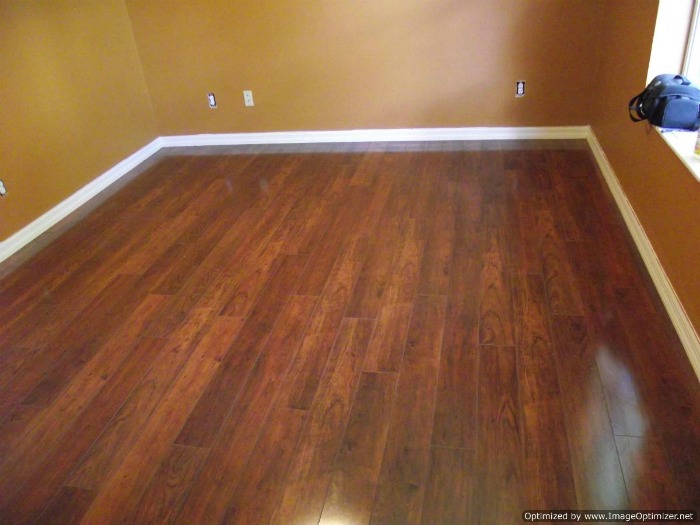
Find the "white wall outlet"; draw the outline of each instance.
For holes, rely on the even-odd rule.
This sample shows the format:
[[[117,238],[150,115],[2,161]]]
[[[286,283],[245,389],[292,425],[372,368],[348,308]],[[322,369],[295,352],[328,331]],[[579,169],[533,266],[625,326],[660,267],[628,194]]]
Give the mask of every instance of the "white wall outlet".
[[[516,89],[515,96],[518,97],[524,97],[525,95],[525,81],[523,80],[518,80],[520,81],[516,81]]]
[[[250,107],[254,106],[254,103],[252,91],[248,90],[244,90],[243,93],[244,102],[245,106]]]
[[[7,191],[2,180],[0,180],[0,197],[4,197],[7,193]]]
[[[208,99],[209,108],[210,108],[214,109],[218,107],[214,93],[210,93],[207,95]]]

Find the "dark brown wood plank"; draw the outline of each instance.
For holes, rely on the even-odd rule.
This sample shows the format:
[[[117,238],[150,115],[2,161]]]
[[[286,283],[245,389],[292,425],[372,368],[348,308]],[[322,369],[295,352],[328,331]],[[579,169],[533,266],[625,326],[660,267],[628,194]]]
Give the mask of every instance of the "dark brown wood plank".
[[[331,473],[328,467],[339,449],[351,410],[351,406],[362,368],[362,364],[371,333],[372,322],[368,320],[344,319],[338,330],[338,339],[329,360],[328,367],[310,410],[309,421],[289,470],[285,489],[280,503],[274,514],[273,523],[298,523],[310,520],[317,521],[323,509],[324,501],[331,478]]]
[[[653,415],[654,431],[660,436],[669,459],[669,464],[677,480],[693,479],[694,474],[700,467],[700,452],[694,444],[700,442],[700,386],[675,335],[670,332],[670,325],[660,322],[659,313],[647,306],[645,299],[646,291],[632,289],[617,295],[618,314],[629,344],[631,366],[628,370],[634,374],[637,388],[643,389],[647,396],[642,405]],[[691,508],[700,504],[700,494],[689,485],[682,482],[677,491],[681,506]],[[677,425],[679,420],[686,421],[684,425]],[[628,315],[633,307],[636,315]],[[651,437],[651,431],[644,437]],[[653,375],[647,372],[654,369]]]
[[[70,487],[62,487],[54,500],[41,516],[35,523],[50,525],[61,524],[68,525],[78,523],[90,505],[95,496],[95,492],[87,490]]]
[[[73,321],[62,338],[34,352],[32,359],[24,363],[18,370],[13,380],[0,389],[0,415],[22,400],[38,406],[46,406],[69,380],[94,354],[108,352],[111,342],[134,338],[142,324],[156,313],[161,305],[161,300],[155,296],[143,297],[141,289],[134,285],[133,277],[114,280],[111,292],[94,304],[94,311],[86,313]],[[112,304],[125,289],[138,292],[129,301],[133,310],[121,310],[119,306]],[[122,315],[112,319],[104,319],[110,316],[110,312]],[[134,310],[135,301],[143,299]],[[74,356],[81,356],[82,360],[74,361]],[[109,327],[116,332],[110,334]]]
[[[510,274],[506,269],[502,255],[498,253],[493,254],[489,253],[483,255],[483,265],[480,279],[481,283],[479,333],[479,343],[487,345],[510,346],[514,345],[512,303],[512,296],[510,282]]]
[[[365,370],[371,371],[398,372],[401,364],[411,315],[420,277],[420,267],[424,242],[416,238],[416,229],[415,220],[411,220],[406,228],[402,248],[394,263],[382,301],[382,305],[377,315],[377,319],[365,362]]]
[[[569,242],[567,248],[579,286],[589,328],[592,344],[602,350],[596,353],[596,362],[605,394],[613,431],[616,435],[637,436],[647,436],[655,432],[652,423],[654,419],[652,405],[642,397],[640,388],[636,385],[637,381],[630,372],[634,369],[633,347],[627,337],[615,306],[617,299],[609,273],[609,264],[604,264],[599,257],[598,246],[588,242]],[[619,380],[621,376],[626,377],[624,381]]]
[[[342,165],[344,157],[340,157],[328,162],[328,172],[323,174],[328,176],[330,180],[323,194],[313,201],[307,216],[296,228],[290,228],[286,237],[282,253],[289,254],[304,254],[309,255],[315,252],[324,236],[329,231],[337,218],[336,215],[342,203],[348,196],[348,185],[350,181],[350,177],[344,174],[346,167]]]
[[[554,346],[550,338],[549,318],[543,282],[540,276],[524,276],[514,275],[514,309],[516,313],[517,370],[521,408],[521,427],[523,458],[523,467],[527,480],[524,484],[524,498],[527,508],[576,508],[576,494],[566,434],[566,425],[556,365]]]
[[[63,311],[61,318],[65,322],[48,331],[50,335],[59,335],[63,325],[73,318],[67,313],[78,314],[120,270],[124,274],[141,273],[124,270],[121,265],[134,251],[143,250],[143,243],[150,230],[142,224],[160,220],[162,216],[152,196],[160,194],[158,189],[142,195],[132,195],[129,201],[110,201],[87,219],[84,227],[75,229],[78,238],[66,245],[71,251],[73,257],[62,257],[60,253],[53,252],[53,259],[45,260],[42,253],[38,258],[38,266],[32,261],[28,263],[35,273],[53,275],[54,279],[45,283],[41,292],[42,300],[50,301],[53,307],[48,313],[64,307],[69,311]],[[19,317],[37,326],[42,326],[41,320],[35,315]],[[184,195],[170,186],[170,198],[182,200]],[[22,334],[22,339],[37,344],[36,335]],[[194,195],[200,183],[206,183],[206,178],[202,177],[193,183]],[[69,271],[56,264],[56,261],[67,261]],[[186,178],[188,166],[186,162],[181,175]],[[164,205],[169,201],[165,199],[157,204]],[[168,189],[169,177],[163,186]],[[40,335],[38,341],[47,340]],[[144,205],[144,200],[152,206]],[[91,221],[94,215],[97,219]]]
[[[438,369],[445,317],[446,301],[443,296],[418,296],[412,318],[391,417],[390,429],[370,523],[416,523],[420,521],[421,507],[427,480],[430,452],[430,445],[435,406],[435,395],[438,378]]]
[[[479,348],[479,406],[478,411],[477,476],[475,486],[475,500],[477,516],[477,522],[490,523],[513,523],[519,520],[523,509],[525,476],[520,452],[522,444],[522,423],[518,408],[519,404],[515,349],[511,347],[483,347]]]
[[[307,256],[286,256],[242,327],[239,334],[234,341],[230,342],[228,350],[222,360],[222,366],[201,397],[177,439],[177,443],[192,446],[206,447],[211,446],[230,408],[236,399],[267,340],[290,295],[297,286],[299,278],[307,262]]]
[[[320,523],[368,523],[371,515],[375,489],[379,474],[389,426],[391,406],[397,379],[395,374],[375,373],[362,372],[341,447],[333,462],[331,479],[321,516]]]
[[[157,294],[170,295],[177,293],[214,247],[223,237],[237,217],[233,214],[219,211],[231,209],[238,211],[243,208],[242,203],[231,198],[223,181],[216,181],[193,203],[198,206],[194,209],[187,208],[181,216],[198,218],[185,229],[178,229],[175,224],[170,225],[169,235],[177,234],[177,242],[172,243],[162,254],[143,274],[143,280],[149,284],[152,291]],[[187,238],[196,236],[193,240]]]
[[[334,219],[330,226],[324,231],[315,249],[309,257],[309,264],[300,280],[298,293],[306,295],[321,295],[328,279],[351,234],[357,226],[360,214],[356,212],[365,206],[367,200],[372,193],[363,187],[352,187],[348,192],[346,199],[333,210]]]
[[[194,350],[178,375],[172,383],[117,469],[102,484],[99,491],[85,515],[85,521],[96,521],[107,522],[132,516],[139,500],[147,488],[151,479],[170,449],[170,445],[177,435],[194,405],[220,364],[220,355],[216,346],[205,345]]]
[[[132,517],[133,523],[163,523],[170,522],[178,513],[186,492],[210,450],[193,447],[186,447],[178,445],[173,445],[162,462],[158,471],[154,476],[134,512]]]
[[[281,406],[271,416],[268,422],[268,431],[261,436],[251,456],[244,476],[231,499],[223,522],[255,525],[270,522],[282,496],[289,466],[294,456],[298,441],[307,418],[307,411],[299,410]]]
[[[541,252],[542,236],[542,219],[546,212],[539,210],[536,204],[528,201],[518,200],[513,205],[517,208],[512,211],[516,218],[517,230],[512,234],[513,244],[513,269],[522,273],[539,275],[543,274]]]
[[[186,316],[188,311],[193,308],[212,308],[216,310],[223,308],[234,290],[232,283],[238,282],[241,277],[235,272],[242,267],[254,266],[251,261],[255,254],[262,252],[276,229],[282,222],[298,196],[296,192],[301,190],[298,183],[285,189],[282,184],[298,166],[298,161],[291,161],[286,166],[276,157],[277,159],[269,176],[270,180],[254,205],[245,210],[232,228],[214,247],[168,304],[166,310],[152,323],[147,327],[145,334],[153,336],[167,336]]]
[[[360,237],[349,242],[340,256],[337,263],[319,300],[318,306],[311,318],[290,374],[294,382],[288,398],[289,408],[308,409],[311,405],[333,346],[342,319],[351,297],[354,285],[367,252],[366,238]]]
[[[458,448],[432,447],[431,452],[430,470],[424,498],[421,523],[435,525],[449,524],[476,523],[474,510],[476,506],[474,485],[476,477],[475,451]]]
[[[34,355],[40,350],[20,346],[6,345],[0,356],[0,389],[4,388],[7,384],[14,380],[19,374],[20,370],[25,363],[31,363]]]
[[[585,321],[582,317],[554,316],[551,322],[557,360],[557,368],[566,421],[569,449],[579,508],[627,508],[628,499],[604,395]]]
[[[476,445],[478,378],[478,349],[477,344],[478,324],[477,299],[473,295],[465,297],[460,301],[449,302],[447,309],[444,338],[440,360],[439,379],[437,389],[435,415],[432,442],[433,446],[465,448],[474,449]]]
[[[450,183],[446,180],[449,175],[449,165],[444,173],[437,172],[432,183],[438,185],[438,190],[435,195],[435,200],[430,207],[430,224],[421,267],[421,272],[418,293],[423,294],[447,294],[450,277],[450,271],[455,238],[455,205],[454,200],[457,187],[454,183]]]
[[[237,317],[247,317],[260,296],[264,293],[265,287],[269,280],[278,270],[284,259],[280,254],[282,246],[280,242],[270,242],[263,252],[252,256],[257,261],[255,265],[243,263],[240,270],[230,279],[229,290],[226,294],[228,298],[221,311],[221,315],[225,315]]]
[[[653,510],[691,508],[689,503],[682,502],[678,495],[677,482],[669,465],[662,444],[655,438],[626,436],[616,436],[615,440],[618,448],[631,508],[641,508]]]
[[[188,164],[163,162],[148,172],[148,176],[138,180],[120,191],[86,217],[80,212],[76,214],[83,218],[74,221],[69,218],[62,221],[68,228],[80,220],[79,226],[68,230],[51,245],[51,249],[45,249],[29,260],[20,271],[10,275],[3,282],[3,298],[12,301],[13,308],[7,311],[8,316],[3,316],[3,328],[8,320],[17,317],[18,308],[25,308],[39,298],[49,295],[56,298],[63,297],[67,294],[74,300],[82,293],[89,302],[94,296],[87,292],[92,288],[94,293],[100,291],[90,277],[104,278],[103,269],[119,267],[115,263],[124,252],[124,248],[137,246],[141,233],[148,233],[148,228],[133,229],[133,225],[154,219],[156,197],[174,189],[168,183],[178,185],[188,174]],[[91,275],[85,274],[86,270],[92,270]],[[62,230],[61,225],[51,229]],[[15,286],[6,287],[4,282]],[[115,193],[108,190],[103,194]],[[169,175],[164,179],[160,176]]]
[[[420,276],[420,268],[425,241],[418,239],[416,221],[408,220],[405,230],[403,245],[391,272],[383,299],[383,305],[388,305],[412,303],[416,297]]]
[[[202,329],[210,320],[211,312],[196,312],[189,321],[181,326],[171,339],[166,341],[154,364],[134,388],[101,435],[75,468],[66,484],[72,486],[88,489],[98,489],[113,474],[129,452],[129,448],[138,437],[153,414],[167,390],[172,384],[193,352]],[[233,325],[233,331],[240,325],[240,320]],[[217,352],[219,347],[214,346]]]
[[[50,444],[61,438],[74,422],[90,404],[92,399],[107,385],[111,376],[117,372],[129,352],[125,352],[120,355],[102,354],[87,364],[68,386],[63,394],[38,417],[34,418],[32,423],[13,445],[13,453],[10,461],[6,461],[0,469],[4,475],[0,484],[14,482],[11,486],[2,485],[0,504],[4,504],[20,485],[20,481],[25,481],[34,471],[51,448]]]
[[[181,523],[194,523],[212,519],[219,519],[223,516],[239,482],[243,477],[248,459],[265,424],[268,413],[289,388],[289,383],[286,379],[290,364],[298,350],[299,343],[309,318],[317,302],[316,297],[294,296],[287,304],[262,353],[255,363],[242,391],[222,425],[217,441],[212,434],[212,450],[202,471],[189,493],[184,509],[178,518]],[[185,435],[181,432],[179,440]]]
[[[365,371],[388,372],[398,372],[401,364],[410,320],[413,308],[412,303],[383,306],[380,310],[369,346],[368,353],[364,366]]]
[[[376,318],[382,302],[383,296],[389,280],[393,261],[399,254],[401,246],[401,237],[399,228],[395,226],[381,233],[368,251],[367,258],[362,267],[353,290],[353,295],[348,305],[346,315],[350,317],[365,318]]]
[[[15,442],[30,427],[37,416],[41,416],[44,411],[42,408],[23,405],[20,405],[6,417],[2,421],[0,425],[0,457],[8,457],[12,450]]]
[[[84,315],[79,316],[68,328],[52,354],[56,356],[58,361],[23,401],[24,404],[42,406],[50,404],[81,368],[82,364],[89,361],[98,351],[103,342],[128,319],[133,310],[142,303],[146,291],[140,287],[137,276],[120,275],[111,282],[92,304],[88,306]],[[146,308],[141,308],[136,318],[141,322],[141,316],[148,317],[152,312],[152,308],[147,303]]]
[[[0,512],[10,522],[17,523],[32,522],[45,507],[67,479],[76,465],[105,428],[134,387],[148,370],[165,345],[166,340],[152,339],[144,339],[139,341],[103,390],[95,397],[87,408],[58,442],[57,445],[18,492]]]
[[[558,217],[545,217],[542,224],[543,234],[541,245],[542,266],[546,289],[551,313],[561,315],[583,315],[582,301],[572,271],[564,243],[556,229],[555,223]]]

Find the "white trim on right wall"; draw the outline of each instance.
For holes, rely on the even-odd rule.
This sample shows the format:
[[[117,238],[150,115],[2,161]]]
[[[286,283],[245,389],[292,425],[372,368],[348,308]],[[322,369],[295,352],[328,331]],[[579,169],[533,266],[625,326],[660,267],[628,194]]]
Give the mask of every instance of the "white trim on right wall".
[[[690,320],[649,239],[645,232],[614,171],[592,129],[590,127],[586,139],[635,243],[673,324],[698,378],[700,379],[700,338],[695,328]]]

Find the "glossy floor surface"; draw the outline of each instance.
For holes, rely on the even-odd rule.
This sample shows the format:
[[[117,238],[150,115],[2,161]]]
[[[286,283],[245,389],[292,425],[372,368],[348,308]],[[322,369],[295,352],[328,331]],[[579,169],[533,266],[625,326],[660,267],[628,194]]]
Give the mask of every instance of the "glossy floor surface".
[[[700,386],[583,142],[492,142],[330,145],[169,150],[88,214],[4,264],[0,292],[0,523],[361,524],[518,524],[525,509],[700,509]]]

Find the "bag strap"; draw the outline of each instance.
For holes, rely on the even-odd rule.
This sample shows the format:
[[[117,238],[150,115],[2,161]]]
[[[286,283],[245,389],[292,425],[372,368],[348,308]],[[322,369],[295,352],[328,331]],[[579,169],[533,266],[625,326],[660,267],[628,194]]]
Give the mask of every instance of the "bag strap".
[[[640,101],[643,92],[631,98],[628,106],[629,110],[629,115],[630,119],[634,122],[640,122],[646,119],[643,115],[640,110],[641,106]]]

